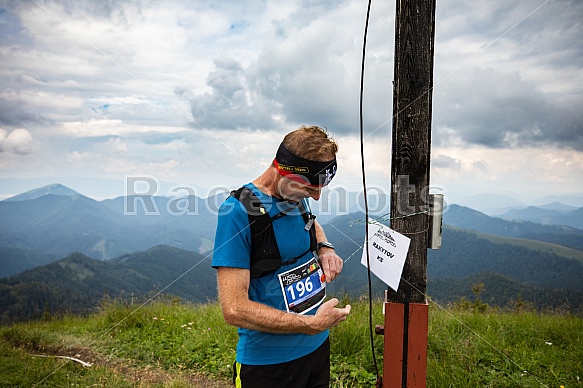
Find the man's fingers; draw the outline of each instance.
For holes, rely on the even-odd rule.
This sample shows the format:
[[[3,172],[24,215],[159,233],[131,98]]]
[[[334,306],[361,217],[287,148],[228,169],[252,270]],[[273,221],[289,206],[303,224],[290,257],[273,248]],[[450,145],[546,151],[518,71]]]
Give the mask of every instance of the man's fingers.
[[[330,259],[327,260],[328,264],[329,270],[330,275],[328,280],[330,281],[334,279],[337,273],[335,260],[334,260],[330,258]]]
[[[331,308],[335,308],[339,303],[339,300],[337,298],[333,298],[326,302],[326,304],[330,305]]]
[[[338,274],[342,271],[343,263],[342,259],[339,257],[333,252],[328,252],[324,253],[321,257],[321,266],[326,278],[326,282],[330,282],[336,278]]]
[[[350,314],[351,309],[351,305],[346,305],[344,309],[346,310],[346,315]]]
[[[327,260],[322,259],[321,261],[322,269],[325,275],[326,281],[329,282],[330,282],[330,276],[331,278],[329,261]]]

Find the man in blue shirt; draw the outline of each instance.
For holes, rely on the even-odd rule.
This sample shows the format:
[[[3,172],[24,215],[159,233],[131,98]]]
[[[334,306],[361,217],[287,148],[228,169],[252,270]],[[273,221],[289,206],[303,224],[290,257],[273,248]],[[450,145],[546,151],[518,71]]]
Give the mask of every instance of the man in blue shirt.
[[[325,302],[325,286],[342,271],[343,261],[334,251],[333,245],[326,241],[325,232],[310,213],[308,199],[319,200],[322,188],[335,176],[337,144],[322,127],[312,126],[299,128],[285,136],[272,163],[263,174],[244,187],[246,194],[259,201],[258,216],[268,214],[266,226],[257,233],[256,218],[249,216],[241,198],[231,196],[222,205],[219,212],[212,266],[217,268],[219,296],[226,323],[238,327],[239,338],[234,373],[234,381],[237,387],[270,388],[328,387],[330,370],[328,330],[345,320],[350,312],[350,305],[339,309],[336,297]]]

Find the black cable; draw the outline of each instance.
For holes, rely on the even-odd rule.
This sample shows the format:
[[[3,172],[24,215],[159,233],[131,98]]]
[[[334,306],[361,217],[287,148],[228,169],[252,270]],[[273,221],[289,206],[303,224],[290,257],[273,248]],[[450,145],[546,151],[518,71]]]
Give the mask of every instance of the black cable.
[[[367,264],[368,286],[369,308],[369,330],[371,349],[376,376],[377,386],[382,386],[382,379],[380,378],[375,354],[372,317],[373,311],[371,274],[370,267],[370,260],[368,246],[369,235],[368,234],[369,212],[368,204],[364,154],[364,141],[363,118],[363,101],[364,81],[365,65],[366,43],[370,16],[371,0],[369,0],[368,4],[363,43],[360,87],[360,133],[361,163],[365,212],[365,245]]]

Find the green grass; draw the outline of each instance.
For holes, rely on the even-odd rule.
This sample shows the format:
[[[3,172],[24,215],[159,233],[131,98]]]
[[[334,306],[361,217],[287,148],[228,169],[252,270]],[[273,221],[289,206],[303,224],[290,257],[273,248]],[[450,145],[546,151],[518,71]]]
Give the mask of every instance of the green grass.
[[[542,315],[530,312],[515,313],[493,312],[478,313],[466,311],[446,311],[438,312],[434,310],[430,316],[428,356],[428,386],[435,387],[561,387],[583,387],[583,320],[577,317],[549,314]]]
[[[114,387],[226,387],[231,376],[237,338],[236,329],[225,325],[218,304],[188,305],[170,300],[159,300],[146,305],[119,303],[106,303],[99,313],[85,318],[69,316],[0,327],[0,387]],[[549,313],[485,311],[476,312],[471,309],[444,309],[431,304],[428,340],[427,387],[583,387],[583,318]],[[368,303],[362,300],[350,301],[353,308],[349,319],[331,332],[331,378],[333,387],[373,387],[376,379],[368,329]],[[374,335],[377,364],[382,374],[383,336]],[[383,324],[381,302],[374,302],[373,324]],[[94,364],[89,369],[77,363],[54,356],[72,356]],[[47,355],[52,357],[36,357],[32,355]]]

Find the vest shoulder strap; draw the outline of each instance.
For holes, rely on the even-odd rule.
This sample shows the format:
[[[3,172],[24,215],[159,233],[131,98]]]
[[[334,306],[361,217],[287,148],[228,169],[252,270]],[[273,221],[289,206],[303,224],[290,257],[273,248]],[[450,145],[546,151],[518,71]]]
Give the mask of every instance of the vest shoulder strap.
[[[244,186],[231,192],[231,195],[239,201],[244,207],[248,215],[251,238],[250,269],[250,274],[251,278],[259,278],[278,269],[282,264],[282,260],[275,237],[271,217],[261,202],[253,192],[253,191]]]
[[[312,227],[314,215],[309,217],[301,201],[299,207],[302,215],[306,223],[311,222],[309,231],[310,235],[310,246],[307,251],[291,260],[282,263],[282,258],[277,243],[272,223],[274,220],[286,215],[291,210],[281,212],[272,217],[269,215],[267,210],[251,189],[243,186],[238,189],[231,192],[231,196],[237,199],[244,207],[248,215],[251,237],[250,278],[258,278],[275,271],[284,264],[286,265],[291,264],[299,259],[307,253],[311,251],[315,251],[317,244],[315,232],[315,227]]]

